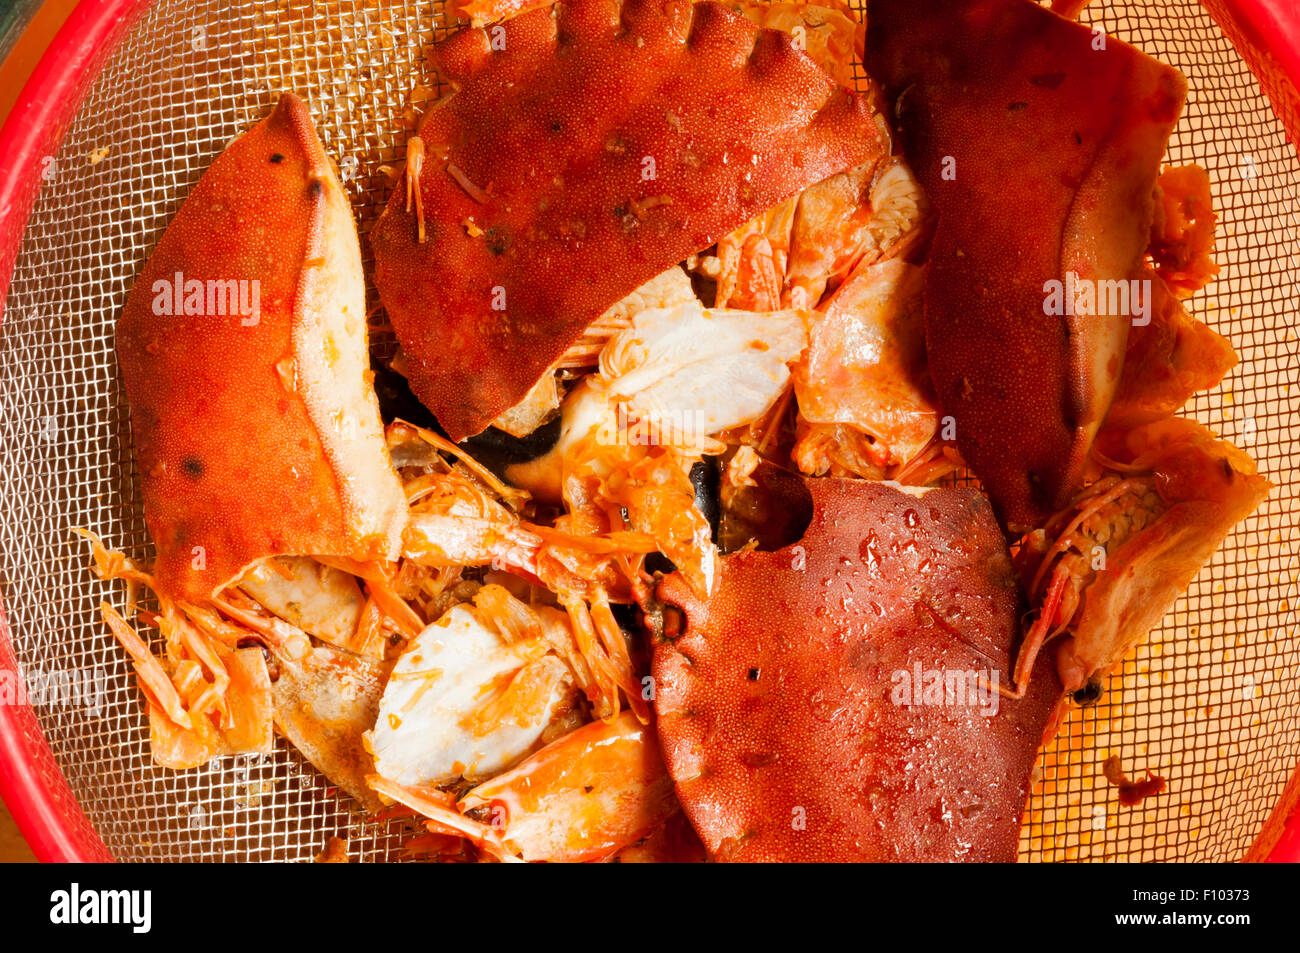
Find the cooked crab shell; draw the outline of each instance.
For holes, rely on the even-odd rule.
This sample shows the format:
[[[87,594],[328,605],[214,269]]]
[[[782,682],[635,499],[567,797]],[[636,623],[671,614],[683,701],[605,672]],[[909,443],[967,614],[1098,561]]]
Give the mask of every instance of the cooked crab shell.
[[[278,658],[279,676],[273,685],[275,727],[327,778],[370,809],[379,805],[364,779],[373,771],[372,761],[363,743],[363,734],[374,722],[389,665],[321,645],[297,660]]]
[[[800,416],[810,424],[822,426],[803,435],[793,454],[804,472],[818,472],[820,456],[813,448],[828,425],[847,425],[870,437],[877,467],[905,463],[922,450],[935,434],[938,416],[925,367],[924,325],[920,307],[925,269],[894,259],[857,269],[814,320],[807,356],[796,365],[795,384]]]
[[[713,596],[702,600],[677,576],[663,577],[658,597],[685,615],[654,648],[657,730],[682,806],[714,859],[749,861],[1012,861],[1036,751],[1061,691],[1045,665],[1030,697],[1005,705],[993,689],[1008,666],[1023,607],[1007,547],[986,500],[973,489],[916,489],[863,480],[800,479],[812,501],[811,522],[799,541],[774,551],[743,551],[724,557]]]
[[[866,66],[895,104],[899,143],[938,215],[927,266],[925,313],[928,363],[939,402],[955,420],[957,445],[1007,527],[1022,533],[1042,523],[1073,496],[1086,474],[1088,451],[1114,396],[1135,311],[1130,282],[1138,282],[1150,236],[1156,175],[1186,95],[1186,80],[1175,70],[1123,42],[1060,18],[1031,0],[873,0],[866,35]],[[1092,304],[1058,306],[1048,296],[1075,279],[1098,291]],[[1013,57],[990,56],[990,50],[1015,50]]]
[[[1067,690],[1075,691],[1104,678],[1156,625],[1218,549],[1225,536],[1267,498],[1270,485],[1243,451],[1214,437],[1204,426],[1176,416],[1121,433],[1103,432],[1097,446],[1108,453],[1108,471],[1048,524],[1056,538],[1050,547],[1046,532],[1033,533],[1018,556],[1032,597],[1043,606],[1022,650],[1018,682],[1026,680],[1028,663],[1041,643],[1061,632],[1067,635],[1056,654],[1060,677]]]
[[[863,27],[851,7],[837,0],[828,0],[824,3],[790,2],[767,2],[763,0],[736,0],[732,7],[762,27],[781,30],[794,38],[796,45],[843,86],[854,86],[854,66],[861,60],[863,49]]]
[[[652,727],[641,724],[631,712],[624,712],[612,721],[595,721],[553,742],[514,769],[472,789],[459,803],[461,811],[485,810],[493,827],[501,832],[505,846],[528,861],[590,861],[607,857],[658,829],[678,809],[671,780],[661,758]]]
[[[518,402],[602,313],[632,290],[809,185],[888,151],[864,99],[826,74],[782,32],[760,29],[716,3],[665,4],[650,0],[573,0],[510,18],[492,31],[467,28],[436,44],[430,54],[441,77],[457,90],[424,115],[418,134],[427,161],[406,168],[421,199],[411,210],[399,188],[370,235],[375,251],[375,282],[409,364],[410,386],[455,441],[477,433]]]
[[[287,92],[267,118],[233,141],[206,171],[182,204],[138,277],[117,324],[117,352],[129,401],[146,517],[158,554],[153,571],[160,589],[173,597],[202,602],[220,591],[252,563],[279,554],[327,554],[363,560],[395,557],[407,509],[384,446],[378,404],[369,380],[362,258],[349,201],[301,100]]]

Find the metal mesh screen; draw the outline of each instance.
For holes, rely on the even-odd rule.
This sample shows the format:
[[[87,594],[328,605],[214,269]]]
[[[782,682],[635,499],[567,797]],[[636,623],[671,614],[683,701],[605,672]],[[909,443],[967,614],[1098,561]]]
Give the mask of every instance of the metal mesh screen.
[[[399,162],[403,111],[424,75],[420,53],[449,23],[440,0],[243,3],[162,1],[145,16],[107,65],[47,171],[18,260],[0,340],[0,580],[17,653],[45,734],[73,790],[111,851],[123,860],[200,859],[295,860],[311,858],[331,835],[349,836],[356,860],[397,859],[402,830],[397,822],[371,823],[286,745],[270,756],[231,758],[178,774],[151,765],[146,717],[124,655],[98,620],[97,603],[121,595],[92,578],[73,527],[86,526],[134,556],[150,555],[113,345],[113,324],[146,257],[199,175],[232,138],[267,113],[282,89],[307,97],[327,149],[340,164],[365,238],[391,187],[379,166]],[[1181,69],[1191,82],[1191,100],[1171,147],[1170,161],[1203,163],[1214,181],[1220,217],[1221,278],[1192,302],[1192,310],[1234,341],[1242,362],[1218,391],[1198,398],[1187,412],[1250,451],[1277,486],[1261,511],[1241,525],[1146,645],[1116,674],[1101,705],[1075,713],[1043,758],[1021,844],[1024,859],[1227,860],[1243,855],[1300,757],[1300,650],[1296,638],[1295,434],[1300,371],[1292,276],[1296,265],[1298,160],[1251,74],[1195,0],[1099,2],[1092,19]],[[1148,766],[1169,779],[1169,792],[1136,808],[1119,808],[1100,771],[1108,755],[1118,753],[1131,773]]]

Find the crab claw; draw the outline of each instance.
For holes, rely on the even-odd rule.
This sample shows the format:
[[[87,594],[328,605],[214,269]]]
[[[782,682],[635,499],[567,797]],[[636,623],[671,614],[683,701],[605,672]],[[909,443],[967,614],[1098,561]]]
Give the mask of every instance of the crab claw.
[[[161,590],[176,598],[200,602],[220,591],[248,565],[272,555],[332,555],[364,560],[396,557],[406,516],[405,500],[385,448],[377,401],[368,379],[368,353],[361,258],[350,207],[301,99],[286,93],[269,116],[231,144],[204,174],[176,214],[134,285],[117,326],[117,342],[141,471],[146,519],[158,552],[154,575]]]
[[[748,861],[1011,861],[1016,857],[1019,826],[1037,750],[1061,694],[1049,665],[1037,674],[1027,697],[1007,702],[995,690],[1007,677],[1022,604],[1010,556],[986,498],[971,489],[906,489],[889,484],[821,478],[801,481],[812,498],[812,522],[800,541],[775,551],[743,551],[724,558],[715,594],[704,602],[679,575],[667,576],[659,586],[659,599],[685,612],[685,630],[675,641],[660,641],[654,653],[655,702],[662,750],[683,808],[714,859]]]
[[[1014,531],[1035,527],[1069,500],[1083,475],[1089,449],[1111,403],[1124,361],[1128,328],[1150,316],[1150,283],[1140,283],[1153,213],[1153,189],[1167,140],[1185,99],[1186,82],[1177,71],[1116,40],[1071,22],[1027,0],[873,0],[867,38],[867,69],[888,87],[905,151],[938,214],[926,285],[925,316],[928,358],[940,405],[955,418],[959,450],[987,489],[999,517]]]
[[[640,723],[629,710],[608,721],[594,721],[550,743],[512,769],[466,792],[457,806],[462,810],[487,810],[503,836],[504,844],[528,861],[577,862],[602,859],[656,831],[676,810],[671,781],[662,764],[652,729]]]
[[[426,155],[419,176],[426,242],[398,189],[372,233],[376,284],[406,358],[410,386],[454,441],[477,433],[523,398],[590,324],[633,290],[807,186],[888,151],[864,101],[823,72],[786,34],[760,28],[716,3],[661,3],[656,0],[574,0],[551,9],[530,10],[492,29],[464,28],[434,48],[435,66],[456,91],[427,113],[418,132]]]

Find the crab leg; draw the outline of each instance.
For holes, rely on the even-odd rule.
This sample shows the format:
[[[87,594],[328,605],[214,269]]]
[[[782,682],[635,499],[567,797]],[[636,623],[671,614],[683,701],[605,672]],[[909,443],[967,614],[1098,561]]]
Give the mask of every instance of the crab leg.
[[[1030,676],[1042,648],[1055,632],[1048,634],[1053,620],[1059,608],[1068,578],[1065,572],[1056,572],[1039,616],[1027,632],[1017,655],[1013,671],[1013,689],[1007,689],[999,684],[996,689],[1003,697],[1014,700],[1022,699],[1026,692]]]
[[[518,863],[523,862],[505,847],[499,832],[490,827],[465,816],[452,808],[449,799],[447,804],[440,804],[433,794],[394,782],[377,775],[372,775],[366,780],[371,788],[380,795],[408,807],[429,819],[439,832],[449,833],[466,839],[499,861],[505,863]]]

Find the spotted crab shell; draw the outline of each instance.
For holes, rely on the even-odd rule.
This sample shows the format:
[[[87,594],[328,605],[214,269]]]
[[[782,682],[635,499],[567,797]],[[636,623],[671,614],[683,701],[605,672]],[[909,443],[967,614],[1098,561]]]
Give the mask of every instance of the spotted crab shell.
[[[645,282],[810,184],[888,150],[863,98],[838,84],[779,31],[762,29],[716,3],[675,0],[574,0],[524,13],[492,28],[465,28],[433,48],[433,61],[454,92],[427,112],[418,131],[424,150],[418,210],[398,188],[372,234],[376,285],[406,356],[411,388],[454,440],[475,434],[520,400],[595,318]],[[423,218],[425,241],[420,241],[417,210]]]
[[[116,328],[117,352],[130,405],[147,522],[158,553],[153,572],[161,590],[176,598],[204,601],[259,559],[276,555],[332,555],[364,560],[396,557],[408,509],[384,444],[378,404],[371,386],[360,247],[348,201],[301,99],[285,93],[269,116],[232,142],[201,177],[172,220],[137,279]]]
[[[1027,532],[1068,502],[1083,475],[1089,449],[1118,387],[1133,313],[1124,311],[1118,284],[1141,281],[1153,212],[1153,192],[1162,157],[1187,93],[1182,74],[1129,45],[1061,17],[1029,0],[873,0],[867,30],[866,65],[895,105],[899,141],[938,215],[928,267],[924,306],[929,367],[940,405],[955,418],[957,444],[1008,527]],[[1073,315],[1049,301],[1049,281],[1064,298],[1067,274],[1108,299],[1095,313]]]
[[[657,595],[686,615],[681,636],[657,645],[653,662],[659,735],[678,798],[714,860],[745,861],[1013,861],[1035,756],[1062,690],[1049,663],[1039,667],[1027,698],[1012,702],[977,687],[976,677],[1006,685],[1023,602],[1005,543],[985,497],[970,489],[911,490],[887,484],[825,478],[803,480],[813,502],[811,524],[800,541],[777,551],[744,551],[724,557],[715,592],[704,601],[676,574],[663,579]],[[927,692],[935,673],[945,680],[943,696]]]

